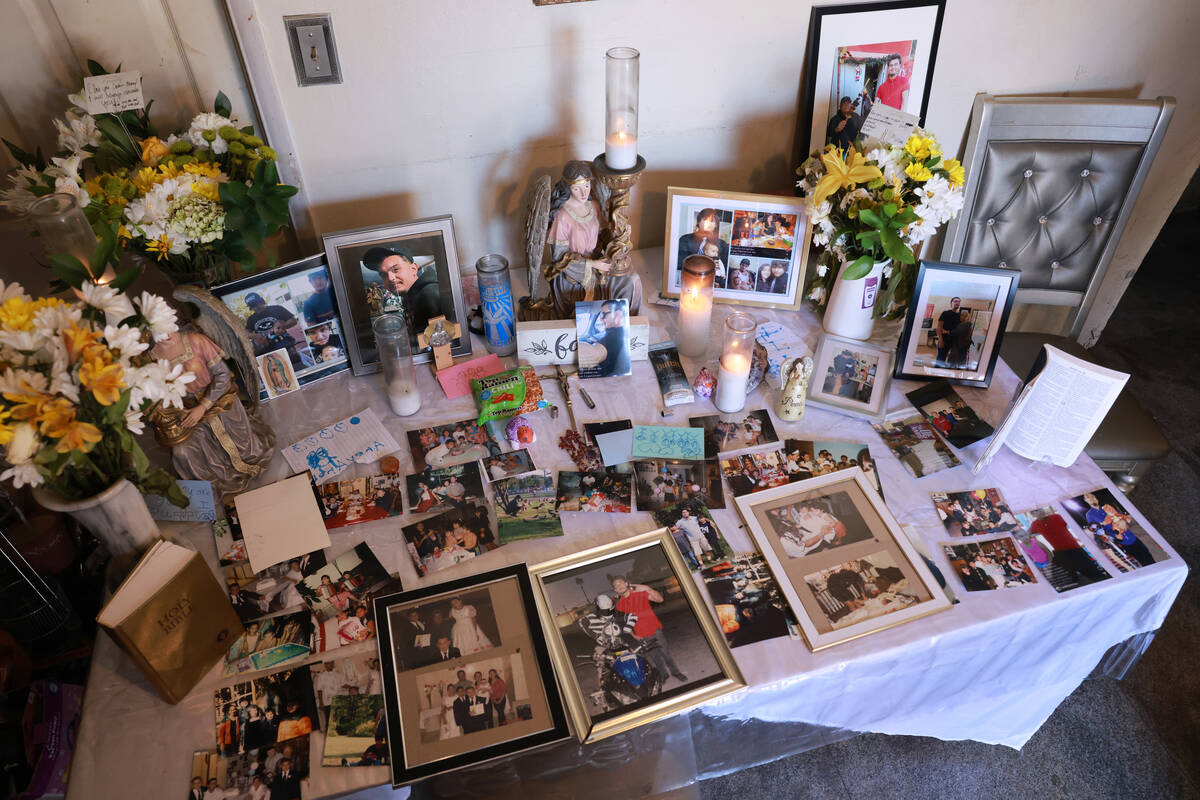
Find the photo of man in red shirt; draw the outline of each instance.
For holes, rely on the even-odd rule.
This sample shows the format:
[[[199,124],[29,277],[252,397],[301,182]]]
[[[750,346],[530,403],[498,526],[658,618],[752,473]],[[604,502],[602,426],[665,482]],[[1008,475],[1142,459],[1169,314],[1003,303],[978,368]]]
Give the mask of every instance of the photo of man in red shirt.
[[[910,84],[909,76],[904,74],[902,57],[898,54],[891,54],[888,58],[886,69],[886,79],[877,90],[875,100],[898,110],[904,110],[907,101]]]
[[[664,602],[661,593],[643,584],[630,584],[624,576],[614,576],[611,581],[613,589],[618,596],[616,607],[618,611],[628,614],[635,614],[637,620],[633,630],[633,637],[638,640],[652,639],[646,652],[646,656],[663,675],[669,674],[684,684],[688,680],[672,659],[668,650],[662,624],[652,608],[651,604]]]

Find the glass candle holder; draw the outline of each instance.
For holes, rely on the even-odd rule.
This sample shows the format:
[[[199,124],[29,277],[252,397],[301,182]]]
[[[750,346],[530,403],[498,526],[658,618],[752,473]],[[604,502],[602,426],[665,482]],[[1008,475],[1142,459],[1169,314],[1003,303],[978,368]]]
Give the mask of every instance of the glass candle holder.
[[[29,206],[30,219],[41,237],[44,254],[48,257],[54,255],[68,255],[76,257],[88,269],[93,252],[98,244],[98,239],[74,196],[66,193],[55,193],[40,198]],[[115,272],[109,264],[101,276],[91,276],[93,281],[100,284],[106,284],[115,278]]]
[[[680,303],[678,311],[678,332],[676,338],[676,346],[681,355],[693,358],[704,357],[709,342],[715,275],[716,271],[715,262],[708,256],[694,254],[685,258],[680,270]]]
[[[639,89],[639,51],[629,47],[615,47],[606,52],[606,133],[605,162],[611,170],[626,170],[634,168],[637,162],[638,109]]]
[[[488,349],[499,356],[508,356],[516,351],[515,330],[515,312],[509,272],[509,262],[503,256],[496,254],[487,254],[476,261],[476,270],[483,314],[485,335]]]
[[[723,343],[714,402],[718,410],[727,413],[741,411],[745,405],[749,375],[752,361],[757,323],[747,314],[736,312],[725,318]]]
[[[376,318],[372,325],[390,408],[397,416],[410,416],[421,409],[421,400],[415,376],[409,330],[404,315],[397,313],[387,313]]]

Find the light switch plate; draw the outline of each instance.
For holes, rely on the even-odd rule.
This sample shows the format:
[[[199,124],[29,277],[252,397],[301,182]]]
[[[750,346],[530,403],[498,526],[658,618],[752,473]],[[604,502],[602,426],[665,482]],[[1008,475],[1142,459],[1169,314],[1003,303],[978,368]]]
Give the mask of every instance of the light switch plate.
[[[340,65],[335,45],[330,14],[283,17],[298,84],[302,87],[324,84],[342,83]]]

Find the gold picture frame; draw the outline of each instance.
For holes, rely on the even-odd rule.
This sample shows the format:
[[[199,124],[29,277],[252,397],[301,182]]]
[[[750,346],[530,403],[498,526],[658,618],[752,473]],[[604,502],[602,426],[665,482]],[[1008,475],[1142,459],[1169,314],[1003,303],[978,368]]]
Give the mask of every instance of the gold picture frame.
[[[663,273],[661,287],[663,297],[679,297],[679,278],[683,256],[706,250],[718,262],[713,294],[715,302],[767,308],[798,310],[803,302],[812,225],[806,209],[806,202],[802,198],[677,187],[668,187]],[[716,242],[709,242],[699,230],[704,212],[709,209],[717,211]],[[764,286],[758,272],[781,262],[786,264],[783,285],[770,277]],[[733,288],[733,282],[743,260],[750,263],[750,288]],[[768,224],[781,226],[777,232],[765,230]],[[764,226],[761,234],[755,236],[757,224]]]
[[[554,668],[575,734],[581,742],[597,741],[686,710],[746,686],[724,636],[705,603],[666,527],[534,565],[530,572]],[[691,647],[692,661],[676,665],[670,655],[671,641]],[[632,624],[625,609],[640,603],[652,610]],[[661,630],[639,639],[654,625],[663,626],[658,614],[670,621],[671,633],[667,638]],[[602,593],[614,601],[613,615],[607,618],[600,609]],[[622,644],[605,648],[606,633],[619,630]],[[620,675],[643,675],[645,680],[638,689]],[[708,651],[701,658],[695,655],[696,644],[702,642]],[[628,593],[621,597],[619,579],[624,579]],[[662,668],[662,656],[675,671]],[[653,637],[666,637],[659,648]]]
[[[815,652],[950,608],[952,603],[861,469],[854,467],[739,497],[734,500],[748,532],[769,565],[794,612],[808,646]]]

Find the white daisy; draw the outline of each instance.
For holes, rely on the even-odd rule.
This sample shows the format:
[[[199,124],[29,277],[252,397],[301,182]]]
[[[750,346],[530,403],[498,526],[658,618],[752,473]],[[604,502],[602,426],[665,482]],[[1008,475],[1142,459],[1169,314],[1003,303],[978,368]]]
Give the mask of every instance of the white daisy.
[[[141,435],[144,431],[144,421],[140,410],[131,407],[124,416],[126,428],[132,433],[136,435]]]
[[[90,282],[84,282],[80,288],[85,303],[104,312],[107,324],[116,324],[137,313],[132,304],[126,296],[106,285],[100,285]]]
[[[178,330],[176,313],[161,296],[144,291],[139,298],[137,303],[143,317],[150,328],[154,341],[162,341]]]
[[[20,283],[14,282],[7,284],[0,278],[0,304],[15,297],[27,301],[31,300],[30,296],[26,293]]]
[[[12,479],[14,488],[18,489],[26,485],[33,487],[40,486],[45,480],[32,462],[26,462],[11,467],[0,474],[0,481]]]
[[[141,341],[141,333],[139,329],[127,326],[120,326],[106,325],[103,334],[110,348],[118,351],[124,356],[136,356],[149,348],[149,344]]]

